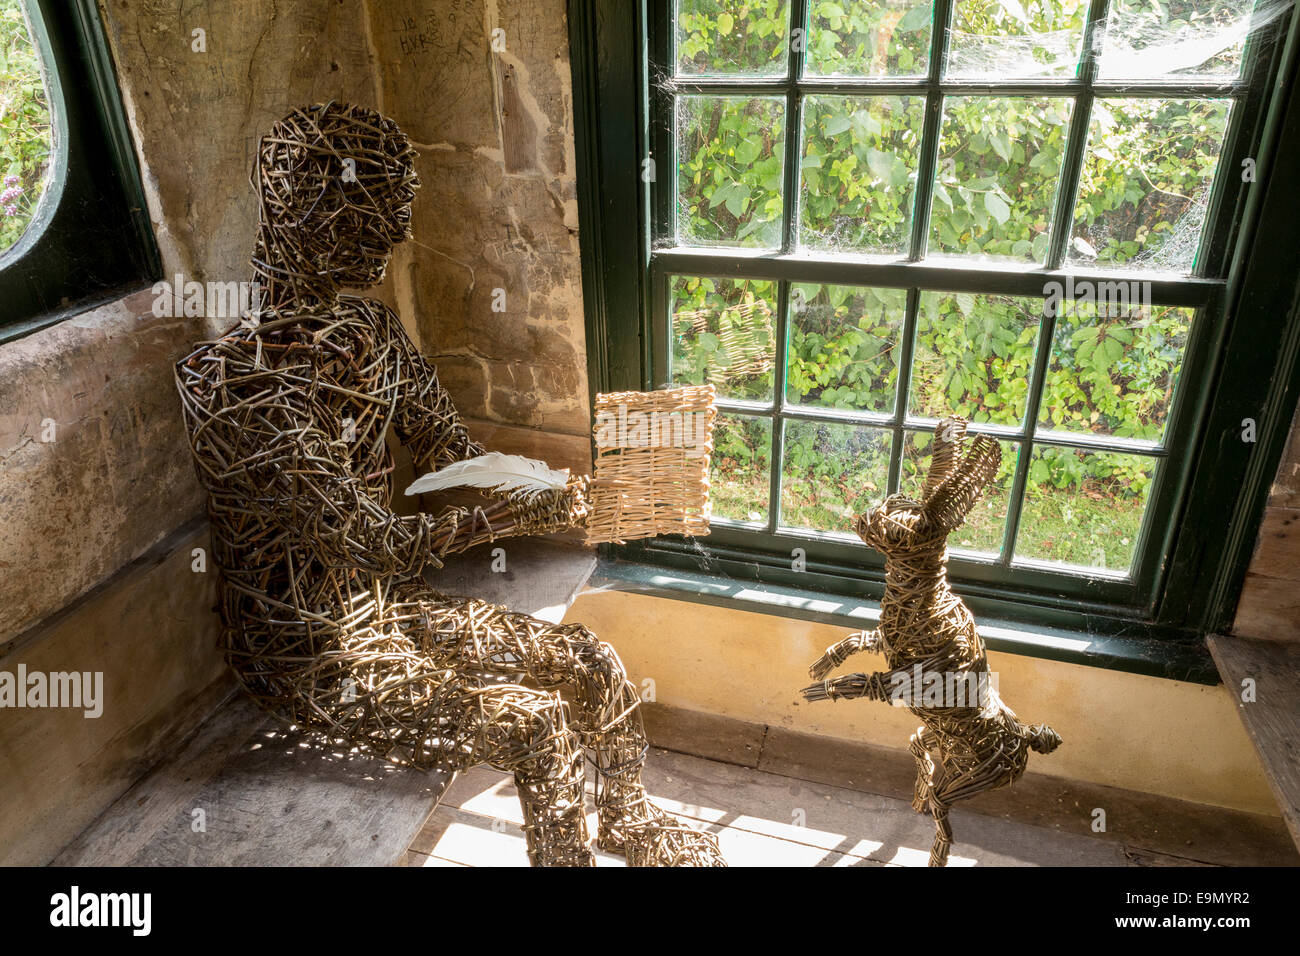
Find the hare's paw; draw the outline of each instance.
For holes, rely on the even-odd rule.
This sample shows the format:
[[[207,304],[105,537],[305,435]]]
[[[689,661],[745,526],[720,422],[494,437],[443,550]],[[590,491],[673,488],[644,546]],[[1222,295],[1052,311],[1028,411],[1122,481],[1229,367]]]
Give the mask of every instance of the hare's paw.
[[[813,702],[819,702],[833,699],[832,696],[829,681],[821,681],[821,682],[805,687],[801,690],[801,694],[806,701]]]
[[[808,672],[811,679],[820,681],[825,678],[840,662],[833,657],[831,653],[833,649],[829,649],[825,654],[814,662],[810,667]]]
[[[881,674],[872,674],[857,673],[838,677],[805,687],[801,692],[805,699],[812,702],[828,700],[865,698],[875,700],[885,700],[889,697]]]
[[[829,648],[809,669],[809,675],[815,680],[822,680],[834,669],[844,662],[850,656],[865,651],[876,651],[879,641],[878,631],[855,632]]]
[[[1046,724],[1036,724],[1029,728],[1029,745],[1032,750],[1045,754],[1051,753],[1061,745],[1062,739],[1059,734]]]

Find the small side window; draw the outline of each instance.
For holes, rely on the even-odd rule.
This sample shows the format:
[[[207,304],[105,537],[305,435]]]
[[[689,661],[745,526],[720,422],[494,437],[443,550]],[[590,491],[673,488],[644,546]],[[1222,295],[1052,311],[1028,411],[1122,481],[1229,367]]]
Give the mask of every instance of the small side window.
[[[146,287],[162,272],[104,30],[96,0],[0,0],[0,341],[22,336],[71,315]]]
[[[7,255],[30,230],[38,230],[56,153],[53,147],[55,133],[39,50],[34,42],[24,7],[20,0],[0,0],[0,175],[0,256]]]

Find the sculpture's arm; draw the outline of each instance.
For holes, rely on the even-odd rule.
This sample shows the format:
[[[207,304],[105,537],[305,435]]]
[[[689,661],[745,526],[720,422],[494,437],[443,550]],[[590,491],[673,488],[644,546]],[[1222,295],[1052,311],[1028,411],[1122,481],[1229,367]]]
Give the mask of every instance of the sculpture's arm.
[[[437,470],[451,463],[484,454],[485,449],[471,438],[447,390],[440,385],[434,366],[420,354],[403,331],[398,330],[401,337],[399,352],[400,372],[405,385],[398,399],[394,420],[394,428],[398,438],[411,453],[417,472]]]
[[[397,515],[368,493],[361,480],[336,458],[326,435],[313,427],[304,427],[283,433],[280,442],[248,465],[250,506],[316,551],[324,563],[379,574],[406,577],[418,575],[427,563],[439,566],[444,555],[505,536],[536,533],[538,521],[528,509],[509,499],[477,508],[449,507],[436,514]]]
[[[374,303],[375,307],[384,309],[389,337],[395,351],[398,377],[404,384],[398,400],[394,418],[394,428],[398,437],[411,453],[417,473],[437,470],[458,461],[484,454],[485,447],[471,439],[447,390],[440,385],[435,367],[421,354],[402,327],[399,318],[382,304]],[[496,496],[507,502],[515,519],[513,534],[542,534],[582,526],[587,516],[589,478],[575,475],[564,489],[528,497],[513,495]]]
[[[819,681],[841,664],[849,657],[860,652],[874,652],[879,648],[880,635],[878,630],[856,632],[830,647],[809,669],[809,673],[812,678]]]

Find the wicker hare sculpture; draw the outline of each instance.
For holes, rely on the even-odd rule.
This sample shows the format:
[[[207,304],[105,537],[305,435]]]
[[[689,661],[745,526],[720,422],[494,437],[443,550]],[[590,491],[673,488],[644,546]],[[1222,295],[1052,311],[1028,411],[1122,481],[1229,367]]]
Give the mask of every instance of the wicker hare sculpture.
[[[588,479],[579,476],[545,494],[494,493],[492,505],[401,517],[391,509],[393,460],[385,441],[389,429],[412,452],[417,468],[437,470],[485,454],[467,432],[434,368],[420,355],[396,314],[376,299],[340,293],[381,282],[393,247],[409,236],[416,152],[395,123],[370,109],[330,103],[293,111],[262,139],[255,176],[260,215],[252,267],[266,294],[258,317],[199,347],[176,366],[176,377],[199,478],[207,493],[227,659],[246,689],[265,707],[329,738],[421,768],[463,769],[483,762],[513,773],[521,797],[529,855],[535,865],[594,865],[584,809],[584,750],[594,766],[599,843],[638,865],[723,865],[714,836],[686,827],[651,804],[640,779],[647,749],[636,693],[614,649],[579,624],[556,625],[479,601],[446,597],[423,584],[421,571],[480,541],[584,526],[590,511]]]
[[[913,808],[934,818],[937,832],[930,856],[930,866],[945,866],[953,837],[947,814],[953,802],[1013,783],[1023,773],[1030,749],[1049,754],[1062,739],[1047,725],[1025,726],[1000,698],[989,677],[985,649],[969,611],[946,582],[946,539],[963,521],[996,471],[1002,457],[996,441],[984,435],[967,442],[963,418],[941,420],[935,431],[932,460],[919,503],[897,493],[855,521],[856,534],[886,557],[886,588],[881,604],[880,626],[875,631],[855,633],[829,649],[809,670],[816,683],[802,690],[809,701],[861,698],[902,701],[922,723],[909,742],[918,767]],[[824,678],[851,655],[863,651],[882,653],[890,667],[889,671]]]

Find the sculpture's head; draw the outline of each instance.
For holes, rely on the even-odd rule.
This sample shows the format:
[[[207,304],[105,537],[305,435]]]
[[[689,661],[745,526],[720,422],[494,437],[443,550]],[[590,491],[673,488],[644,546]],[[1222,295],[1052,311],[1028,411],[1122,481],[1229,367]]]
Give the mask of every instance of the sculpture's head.
[[[896,493],[856,519],[854,529],[865,543],[889,557],[904,557],[930,552],[939,547],[950,532],[960,526],[996,472],[1001,460],[1001,450],[996,440],[983,435],[967,440],[965,419],[950,416],[935,426],[930,467],[918,501]]]
[[[298,293],[332,296],[338,288],[371,286],[382,280],[393,246],[410,236],[411,206],[419,182],[414,165],[417,152],[395,122],[368,108],[331,102],[293,110],[261,139],[252,180],[260,202],[259,228],[253,266],[265,279],[291,287]]]

